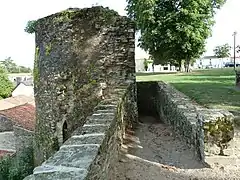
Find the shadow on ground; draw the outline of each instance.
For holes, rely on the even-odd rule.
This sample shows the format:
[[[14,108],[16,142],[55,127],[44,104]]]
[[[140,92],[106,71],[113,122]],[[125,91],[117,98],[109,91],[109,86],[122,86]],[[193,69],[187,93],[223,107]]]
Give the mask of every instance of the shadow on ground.
[[[139,76],[146,76],[159,75],[173,74],[177,74],[179,72],[143,72],[145,73],[141,72],[137,72],[136,75]]]
[[[122,180],[174,180],[172,179],[179,180],[194,179],[195,177],[193,173],[186,174],[183,172],[184,170],[199,169],[206,168],[194,155],[193,151],[187,147],[185,143],[172,131],[170,127],[162,123],[157,119],[153,117],[149,116],[140,116],[141,122],[142,122],[136,130],[132,130],[128,129],[124,140],[124,144],[122,147],[121,155],[121,159],[117,167],[118,167],[117,180]]]
[[[169,126],[164,124],[160,121],[153,117],[149,116],[141,116],[140,118],[142,123],[136,131],[128,130],[127,131],[124,143],[128,150],[129,154],[137,156],[141,159],[168,166],[173,166],[177,168],[188,169],[197,169],[206,167],[201,163],[198,160],[195,156],[193,151],[187,147],[187,145],[181,139],[177,134],[175,134]]]

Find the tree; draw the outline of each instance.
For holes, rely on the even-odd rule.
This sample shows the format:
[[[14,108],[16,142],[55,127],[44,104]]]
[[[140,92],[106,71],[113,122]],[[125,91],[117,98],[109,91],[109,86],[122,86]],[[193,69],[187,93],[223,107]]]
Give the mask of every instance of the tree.
[[[26,32],[30,34],[31,34],[35,33],[35,29],[37,21],[35,20],[31,20],[29,21],[28,21],[26,26],[24,30]]]
[[[23,66],[19,66],[10,58],[12,57],[7,57],[9,58],[4,59],[6,60],[0,61],[1,66],[5,69],[7,73],[30,73],[31,71],[31,69]]]
[[[231,45],[230,47],[230,45],[226,43],[226,44],[218,46],[215,47],[213,51],[214,51],[215,56],[219,58],[225,58],[230,56]]]
[[[128,0],[127,10],[129,17],[135,20],[137,29],[141,32],[141,36],[139,40],[139,46],[153,56],[155,61],[161,61],[154,64],[158,64],[161,62],[177,61],[180,66],[184,59],[187,71],[189,70],[189,66],[192,60],[200,57],[205,50],[205,44],[206,40],[211,34],[211,28],[214,23],[214,16],[216,9],[219,9],[225,2],[225,0],[214,0],[216,1],[208,0],[177,0],[173,1],[165,0]]]

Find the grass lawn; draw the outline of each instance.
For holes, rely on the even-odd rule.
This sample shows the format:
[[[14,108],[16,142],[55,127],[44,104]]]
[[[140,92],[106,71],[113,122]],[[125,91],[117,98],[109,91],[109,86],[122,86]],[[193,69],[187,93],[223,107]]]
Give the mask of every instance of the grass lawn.
[[[240,112],[240,90],[235,89],[235,73],[232,68],[226,68],[222,69],[198,70],[191,73],[166,74],[150,74],[152,75],[143,74],[137,75],[137,81],[164,81],[172,84],[175,88],[184,93],[192,99],[204,106],[210,108],[219,108],[226,109],[235,113]]]

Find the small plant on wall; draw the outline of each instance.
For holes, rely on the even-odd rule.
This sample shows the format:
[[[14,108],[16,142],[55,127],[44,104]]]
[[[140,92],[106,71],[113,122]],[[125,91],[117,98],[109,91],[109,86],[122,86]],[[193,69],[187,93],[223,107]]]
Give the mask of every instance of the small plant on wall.
[[[147,71],[148,67],[148,64],[154,63],[152,62],[154,61],[144,58],[144,63],[143,61],[145,71]]]
[[[144,62],[144,68],[146,72],[148,68],[148,62],[146,58],[145,57],[143,64]]]

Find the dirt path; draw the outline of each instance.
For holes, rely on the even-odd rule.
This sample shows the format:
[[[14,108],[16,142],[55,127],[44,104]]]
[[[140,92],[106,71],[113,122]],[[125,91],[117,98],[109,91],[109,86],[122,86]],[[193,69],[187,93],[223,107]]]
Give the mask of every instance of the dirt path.
[[[208,168],[199,162],[192,152],[180,138],[176,136],[170,128],[166,125],[158,122],[152,117],[148,117],[141,117],[142,123],[138,129],[134,132],[129,130],[126,136],[124,145],[122,149],[122,157],[117,165],[118,169],[117,180],[186,180],[190,179],[194,180],[203,179],[214,179],[219,180],[221,179],[240,180],[240,168],[235,165],[222,166],[215,164],[212,168]]]

